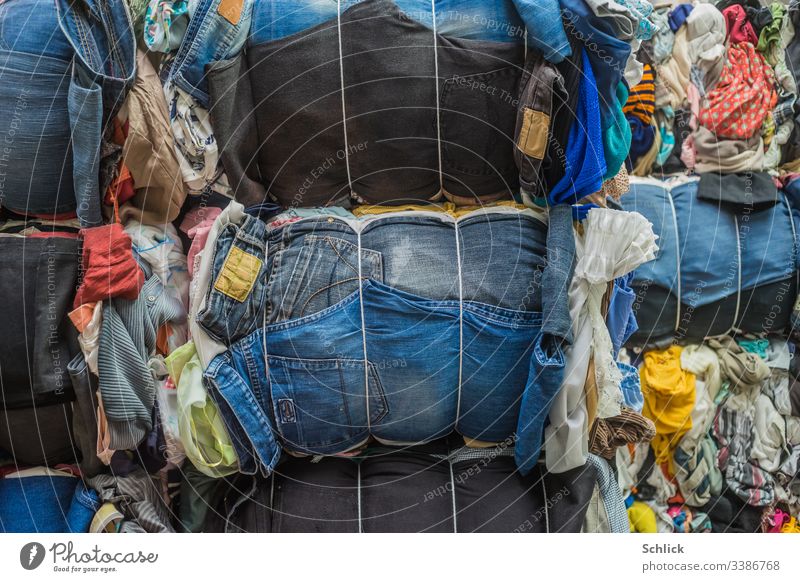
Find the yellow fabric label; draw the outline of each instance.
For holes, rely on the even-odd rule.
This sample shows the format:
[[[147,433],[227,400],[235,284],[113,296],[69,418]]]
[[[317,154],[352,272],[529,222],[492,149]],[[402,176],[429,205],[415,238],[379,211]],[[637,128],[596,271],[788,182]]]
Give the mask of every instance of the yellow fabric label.
[[[517,144],[518,149],[522,151],[524,154],[537,159],[543,159],[546,149],[549,127],[550,116],[545,113],[528,108],[525,108],[523,122]]]
[[[238,24],[243,10],[244,0],[221,0],[217,10],[218,14],[224,18],[230,23],[235,26]]]
[[[232,247],[226,258],[222,269],[213,287],[218,291],[240,302],[244,301],[251,292],[262,265],[262,260],[255,256],[244,251],[237,247]]]

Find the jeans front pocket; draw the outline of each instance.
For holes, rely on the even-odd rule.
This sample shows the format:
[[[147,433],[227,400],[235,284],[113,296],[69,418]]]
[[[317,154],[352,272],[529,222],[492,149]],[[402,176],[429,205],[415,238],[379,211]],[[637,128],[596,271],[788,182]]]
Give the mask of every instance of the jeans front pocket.
[[[465,303],[463,307],[463,339],[461,395],[459,417],[456,429],[463,435],[473,439],[495,442],[501,441],[514,434],[517,425],[521,403],[528,377],[530,361],[535,340],[540,331],[542,320],[541,313],[512,310],[475,303]]]
[[[353,233],[353,241],[330,234],[310,234],[281,251],[280,264],[271,275],[269,299],[272,310],[269,322],[276,323],[308,316],[332,306],[359,289],[359,249]],[[361,277],[383,281],[383,258],[380,252],[361,247],[360,251],[361,259]]]
[[[371,424],[379,422],[388,412],[387,402],[374,365],[368,364],[366,375],[364,360],[346,359],[327,359],[315,360],[268,356],[268,362],[273,412],[277,429],[287,450],[304,453],[326,455],[344,452],[365,441],[369,436]],[[364,386],[368,381],[368,391]]]

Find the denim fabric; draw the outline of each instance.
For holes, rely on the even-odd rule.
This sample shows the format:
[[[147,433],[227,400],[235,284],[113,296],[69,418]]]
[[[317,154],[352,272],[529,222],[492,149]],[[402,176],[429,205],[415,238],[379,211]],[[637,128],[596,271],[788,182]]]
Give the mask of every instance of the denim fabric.
[[[635,292],[631,286],[634,276],[634,271],[615,280],[611,297],[606,321],[613,347],[615,358],[623,344],[639,329],[633,307],[636,297]]]
[[[523,42],[525,26],[512,0],[486,0],[479,2],[471,0],[427,0],[396,0],[396,4],[408,20],[413,20],[433,30],[433,8],[435,3],[436,17],[436,29],[438,33],[450,37],[501,42]],[[256,45],[293,35],[327,22],[334,26],[337,18],[337,2],[328,0],[261,0],[254,8],[248,46]],[[342,12],[365,0],[341,0],[340,7]],[[530,2],[520,2],[523,6]]]
[[[247,300],[255,304],[241,309],[264,310],[268,325],[234,344],[229,352],[214,360],[206,373],[224,398],[237,397],[230,406],[253,441],[253,426],[267,440],[259,453],[262,462],[276,455],[275,439],[290,451],[316,454],[344,452],[373,436],[388,442],[427,442],[455,430],[471,438],[498,442],[516,432],[520,441],[540,442],[545,409],[559,384],[563,359],[559,346],[546,346],[542,337],[540,273],[544,260],[545,226],[526,212],[477,212],[458,221],[422,212],[384,215],[357,223],[331,217],[300,220],[270,233],[268,246],[266,306],[255,292]],[[523,401],[523,393],[542,391],[543,399]]]
[[[0,130],[6,146],[0,159],[11,171],[0,187],[0,204],[21,213],[52,214],[76,211],[83,227],[102,224],[99,178],[100,155],[103,127],[119,109],[135,78],[135,42],[127,6],[123,0],[85,0],[80,4],[64,0],[19,0],[0,4]]]
[[[43,238],[3,237],[0,242],[0,297],[4,310],[0,348],[0,402],[4,408],[23,408],[38,405],[61,403],[73,399],[73,392],[67,366],[79,349],[76,330],[67,317],[78,278],[80,262],[79,243],[78,239],[55,237]]]
[[[7,409],[0,416],[0,460],[5,452],[13,452],[13,459],[19,466],[53,466],[63,463],[72,464],[76,463],[76,440],[72,432],[73,414],[73,403],[67,403],[48,406],[34,406],[29,408]],[[92,444],[92,451],[96,450],[96,439]]]
[[[679,241],[681,300],[694,308],[737,293],[739,272],[746,255],[739,255],[736,221],[732,213],[724,211],[719,204],[710,203],[697,197],[697,183],[691,183],[678,186],[670,191],[675,207]]]
[[[212,283],[206,295],[205,307],[197,314],[197,321],[214,339],[229,345],[249,334],[262,325],[261,309],[265,302],[266,280],[264,269],[266,261],[267,231],[265,223],[253,216],[247,215],[241,225],[229,223],[219,233],[214,251],[212,266]],[[230,288],[226,289],[221,282],[227,277],[236,279],[228,282],[228,286],[240,283],[252,287],[243,301],[231,296],[232,292]],[[238,258],[239,262],[234,265],[233,261]],[[230,252],[235,248],[234,255]]]
[[[206,67],[215,62],[232,58],[247,44],[251,46],[302,34],[322,24],[335,25],[337,14],[364,2],[356,0],[345,0],[340,3],[315,0],[305,0],[301,3],[290,0],[243,0],[239,3],[228,0],[201,0],[195,8],[186,33],[169,73],[170,79],[205,107],[210,107]],[[499,42],[522,41],[527,26],[529,44],[542,51],[548,61],[557,62],[570,55],[571,51],[562,23],[557,0],[438,0],[436,4],[436,28],[439,33],[448,37]],[[425,0],[400,0],[395,6],[404,13],[403,19],[432,29],[434,24],[431,3]]]
[[[37,476],[15,477],[0,479],[0,531],[7,533],[87,533],[92,519],[100,504],[96,492],[86,488],[79,478],[69,475],[39,475]]]
[[[210,393],[215,400],[222,399],[228,404],[219,408],[227,425],[237,435],[244,433],[249,441],[249,445],[241,439],[233,436],[234,442],[239,441],[248,451],[246,457],[252,456],[265,473],[272,471],[278,463],[281,452],[269,415],[271,410],[269,389],[264,366],[265,357],[262,336],[257,331],[237,343],[228,351],[213,360],[204,373]],[[230,418],[231,411],[236,418]]]
[[[620,386],[622,392],[624,405],[638,412],[642,411],[644,400],[641,388],[639,373],[638,368],[622,362],[617,362],[617,366],[622,373],[622,380]]]
[[[442,439],[422,446],[398,448],[375,446],[356,459],[326,458],[316,460],[288,458],[277,469],[270,480],[256,480],[251,487],[236,484],[207,516],[204,531],[236,531],[268,533],[318,533],[485,532],[510,533],[579,532],[596,482],[595,471],[588,464],[561,474],[547,473],[542,465],[524,477],[514,465],[510,448],[468,449],[453,439]]]
[[[98,436],[98,407],[97,398],[98,382],[97,378],[90,370],[83,353],[79,353],[67,364],[67,370],[70,376],[76,402],[73,406],[73,428],[75,436],[75,443],[81,454],[80,466],[82,474],[87,477],[91,477],[103,471],[105,466],[96,455]]]
[[[90,12],[59,0],[55,9],[39,0],[26,0],[22,2],[6,3],[0,8],[3,36],[0,52],[7,95],[1,101],[14,108],[13,115],[0,117],[10,120],[6,135],[18,146],[7,152],[19,170],[11,179],[4,204],[23,212],[40,213],[77,211],[85,227],[100,223],[98,170],[102,123],[110,118],[122,102],[125,93],[133,82],[135,45],[126,7],[123,2],[88,3]],[[9,38],[23,29],[26,34]],[[53,164],[61,158],[64,164]]]
[[[573,338],[572,322],[569,311],[569,298],[568,294],[574,270],[576,253],[573,225],[572,208],[569,204],[550,207],[547,243],[547,264],[542,276],[542,299],[544,315],[543,331],[568,344],[572,344]]]
[[[396,4],[408,19],[412,19],[431,29],[435,27],[439,34],[451,37],[502,42],[522,42],[527,25],[529,43],[543,52],[548,61],[557,62],[570,54],[569,46],[561,22],[559,5],[556,0],[537,1],[527,0],[434,0],[397,0]],[[295,34],[337,18],[337,3],[322,0],[273,0],[257,4],[254,12],[248,44],[252,45],[279,39]],[[364,0],[341,0],[339,9],[343,11]],[[433,11],[435,5],[436,20],[434,24]]]
[[[177,52],[168,73],[169,81],[173,83],[196,99],[205,108],[209,108],[208,82],[206,76],[206,66],[214,62],[234,57],[244,45],[250,29],[254,0],[199,0],[195,7],[182,43]]]
[[[259,465],[253,445],[229,403],[218,391],[215,383],[206,381],[204,383],[209,396],[217,407],[219,412],[222,417],[238,459],[238,472],[249,476],[257,473]]]
[[[537,342],[534,348],[534,354],[530,361],[530,368],[526,386],[522,396],[522,401],[519,413],[515,451],[515,460],[522,474],[527,474],[535,467],[541,451],[544,433],[545,421],[563,380],[565,360],[560,346]]]
[[[725,333],[733,326],[749,331],[777,330],[788,320],[788,310],[780,306],[796,289],[797,245],[792,213],[788,202],[781,192],[775,206],[757,210],[710,202],[697,197],[698,182],[692,181],[671,187],[647,183],[634,183],[629,194],[621,200],[625,209],[639,212],[652,222],[659,237],[659,251],[656,259],[636,270],[632,286],[638,292],[634,307],[642,329],[648,331],[652,337],[645,338],[643,330],[633,337],[637,343],[675,333],[680,337],[695,338]],[[681,305],[677,307],[674,300],[679,294]]]
[[[334,20],[292,36],[250,47],[237,58],[217,63],[209,73],[212,117],[225,168],[238,201],[248,207],[263,202],[268,195],[286,207],[330,205],[350,196],[372,203],[399,203],[435,199],[442,194],[458,199],[509,199],[518,187],[519,172],[514,159],[514,136],[518,110],[519,83],[525,63],[522,44],[445,37],[406,17],[391,0],[368,0],[354,4],[341,14],[341,36]]]

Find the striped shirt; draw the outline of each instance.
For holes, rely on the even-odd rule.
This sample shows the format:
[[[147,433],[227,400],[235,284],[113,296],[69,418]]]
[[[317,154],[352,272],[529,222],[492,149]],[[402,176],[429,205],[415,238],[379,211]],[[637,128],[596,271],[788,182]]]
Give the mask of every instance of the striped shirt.
[[[655,108],[655,79],[652,66],[648,64],[644,64],[644,72],[641,81],[631,89],[628,100],[623,108],[624,114],[630,114],[640,119],[645,125],[649,125],[654,114]]]

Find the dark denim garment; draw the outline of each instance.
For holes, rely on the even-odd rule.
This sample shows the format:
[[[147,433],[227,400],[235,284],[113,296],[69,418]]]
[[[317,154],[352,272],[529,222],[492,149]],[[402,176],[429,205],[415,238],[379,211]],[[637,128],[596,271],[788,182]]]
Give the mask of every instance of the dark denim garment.
[[[0,301],[4,307],[0,356],[0,405],[4,408],[26,408],[34,406],[61,403],[71,400],[75,397],[67,367],[75,354],[79,353],[76,330],[68,318],[79,274],[80,256],[80,244],[76,238],[54,237],[43,238],[0,237]]]
[[[116,114],[135,78],[135,40],[125,0],[85,0],[78,2],[67,0],[13,0],[0,4],[0,140],[0,205],[23,214],[58,214],[76,211],[83,227],[101,225],[100,152],[104,125]]]
[[[251,486],[236,484],[215,511],[209,511],[204,530],[211,532],[309,533],[314,532],[345,533],[458,532],[509,533],[580,532],[597,477],[589,464],[561,474],[548,473],[540,463],[529,475],[523,475],[515,466],[511,448],[467,449],[454,440],[441,439],[425,445],[400,448],[371,446],[364,455],[354,459],[326,458],[313,462],[307,459],[286,458],[268,480],[258,479]]]
[[[562,377],[563,359],[559,345],[546,345],[542,332],[541,271],[544,265],[546,226],[525,211],[480,212],[458,220],[427,213],[388,214],[355,224],[334,217],[305,219],[269,233],[266,262],[243,302],[212,289],[222,310],[210,313],[203,325],[213,329],[246,313],[261,313],[267,325],[244,337],[211,363],[205,374],[233,410],[265,467],[273,468],[278,454],[277,443],[292,451],[314,454],[332,454],[348,450],[372,436],[387,442],[427,442],[456,430],[471,438],[498,442],[516,433],[520,443],[533,443],[525,457],[526,465],[537,458],[544,418]]]
[[[335,23],[339,13],[361,4],[364,0],[342,0],[338,2],[318,0],[243,0],[237,3],[224,0],[200,0],[195,7],[186,33],[169,73],[170,80],[197,99],[205,108],[210,104],[206,68],[217,61],[234,58],[246,43],[251,46],[312,33],[319,25]],[[560,6],[556,0],[403,0],[397,0],[396,5],[406,21],[419,24],[447,37],[521,44],[526,37],[529,45],[543,54],[548,61],[557,62],[570,55],[571,50],[560,16]]]
[[[513,155],[520,80],[524,66],[524,47],[520,44],[452,38],[437,34],[422,24],[407,18],[391,0],[367,0],[351,7],[341,14],[341,28],[334,20],[289,37],[252,46],[234,60],[217,63],[210,72],[211,112],[224,164],[238,201],[247,206],[262,202],[268,195],[286,207],[326,205],[352,195],[371,203],[391,203],[432,200],[442,192],[471,199],[489,196],[510,197],[518,187],[519,172]]]
[[[653,223],[660,247],[655,259],[636,270],[632,285],[637,294],[633,308],[641,328],[631,339],[636,344],[661,341],[673,337],[695,339],[726,333],[732,326],[749,332],[778,331],[787,325],[797,287],[797,236],[790,206],[782,191],[775,206],[750,208],[705,200],[698,197],[698,182],[692,181],[671,188],[653,183],[633,184],[630,193],[621,199],[624,209],[640,212]]]

